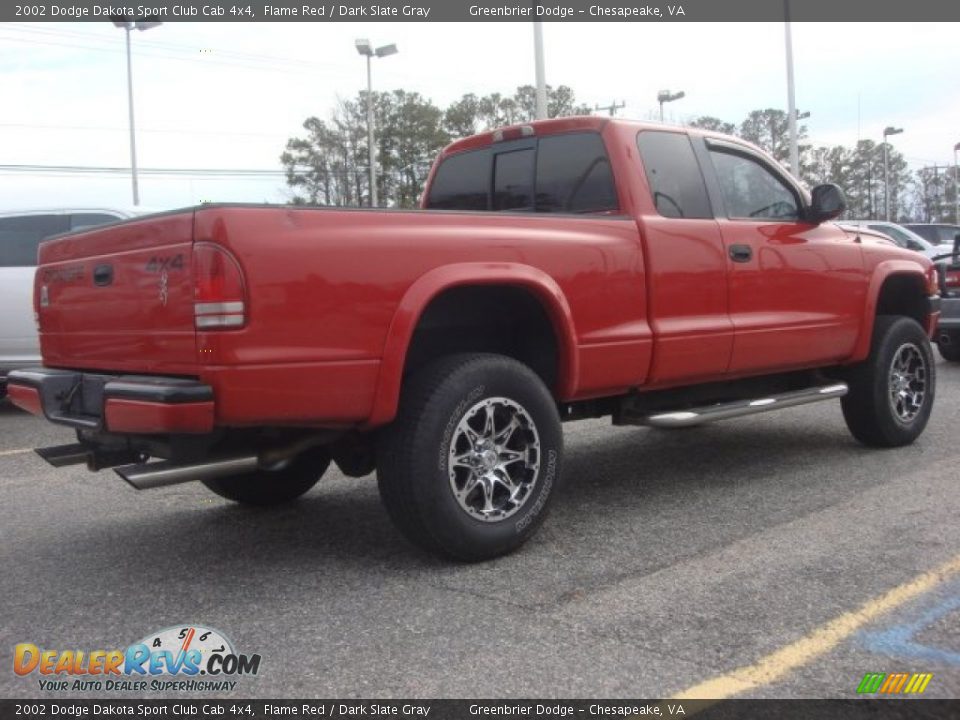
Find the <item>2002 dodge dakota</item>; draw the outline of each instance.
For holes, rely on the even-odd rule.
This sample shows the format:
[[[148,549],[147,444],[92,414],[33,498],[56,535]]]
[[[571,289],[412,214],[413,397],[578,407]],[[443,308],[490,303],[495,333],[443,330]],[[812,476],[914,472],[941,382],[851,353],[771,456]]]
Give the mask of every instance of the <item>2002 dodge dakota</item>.
[[[466,561],[494,557],[520,546],[542,522],[562,477],[562,421],[610,415],[614,423],[672,428],[839,397],[851,434],[869,446],[909,444],[924,430],[934,401],[935,375],[929,340],[939,311],[936,271],[929,261],[863,230],[844,230],[829,221],[844,211],[843,192],[831,184],[805,191],[772,158],[740,140],[705,132],[590,117],[548,120],[474,136],[447,146],[433,166],[420,211],[368,210],[242,205],[206,205],[59,236],[41,244],[34,293],[44,367],[11,373],[8,393],[19,407],[77,429],[78,443],[37,451],[54,465],[87,462],[92,470],[111,467],[138,489],[196,479],[231,501],[264,505],[295,499],[314,485],[333,460],[347,476],[377,472],[380,494],[391,517],[407,538],[429,550]]]

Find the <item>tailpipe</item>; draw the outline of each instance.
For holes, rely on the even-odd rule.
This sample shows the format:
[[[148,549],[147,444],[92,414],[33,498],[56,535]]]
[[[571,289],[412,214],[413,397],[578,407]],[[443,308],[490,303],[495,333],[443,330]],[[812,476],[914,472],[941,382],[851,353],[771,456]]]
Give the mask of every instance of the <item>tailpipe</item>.
[[[937,343],[940,345],[946,346],[950,345],[952,341],[949,333],[941,333],[937,339]]]
[[[167,461],[134,464],[113,468],[117,474],[136,489],[143,490],[196,481],[209,480],[254,471],[260,466],[257,454],[185,465]]]

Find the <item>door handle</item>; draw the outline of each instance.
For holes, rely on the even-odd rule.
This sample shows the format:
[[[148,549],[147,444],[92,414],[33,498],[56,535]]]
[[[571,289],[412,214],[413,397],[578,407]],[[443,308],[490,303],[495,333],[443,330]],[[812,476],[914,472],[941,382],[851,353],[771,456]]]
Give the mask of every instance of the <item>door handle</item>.
[[[729,247],[729,256],[732,261],[742,263],[750,261],[752,257],[752,246],[741,244],[734,244]]]

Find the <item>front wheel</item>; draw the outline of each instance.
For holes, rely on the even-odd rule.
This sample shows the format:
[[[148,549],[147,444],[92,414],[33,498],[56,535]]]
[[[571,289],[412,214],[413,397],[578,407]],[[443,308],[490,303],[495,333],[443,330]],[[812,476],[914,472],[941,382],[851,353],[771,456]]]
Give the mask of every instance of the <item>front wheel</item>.
[[[911,443],[922,433],[929,419],[935,396],[935,368],[930,343],[922,327],[914,319],[898,316],[879,316],[875,324],[870,355],[865,362],[851,371],[849,378],[849,392],[842,400],[843,414],[849,429],[856,439],[868,446],[895,447]]]
[[[310,490],[321,478],[330,464],[330,453],[324,448],[313,448],[298,455],[285,465],[275,470],[261,469],[235,476],[201,481],[205,486],[217,495],[241,504],[260,506],[270,506],[292,501]]]
[[[528,367],[508,357],[485,354],[446,356],[419,371],[405,383],[397,419],[383,431],[378,443],[378,487],[388,513],[406,538],[428,551],[461,560],[474,561],[492,558],[513,551],[529,538],[543,520],[560,478],[563,440],[559,417],[553,398],[541,379]]]

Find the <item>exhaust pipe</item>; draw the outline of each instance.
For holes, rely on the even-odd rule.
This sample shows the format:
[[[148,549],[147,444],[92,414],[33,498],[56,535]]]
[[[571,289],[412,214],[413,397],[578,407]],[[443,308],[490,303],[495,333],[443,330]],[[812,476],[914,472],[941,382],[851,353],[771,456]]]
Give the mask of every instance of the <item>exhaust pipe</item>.
[[[182,465],[166,461],[150,463],[140,463],[113,468],[117,474],[136,489],[143,490],[194,481],[207,480],[256,470],[259,466],[258,456],[250,455],[218,460],[212,460],[196,464]]]
[[[951,344],[951,338],[949,333],[941,333],[937,339],[937,343],[941,345],[947,346]]]

